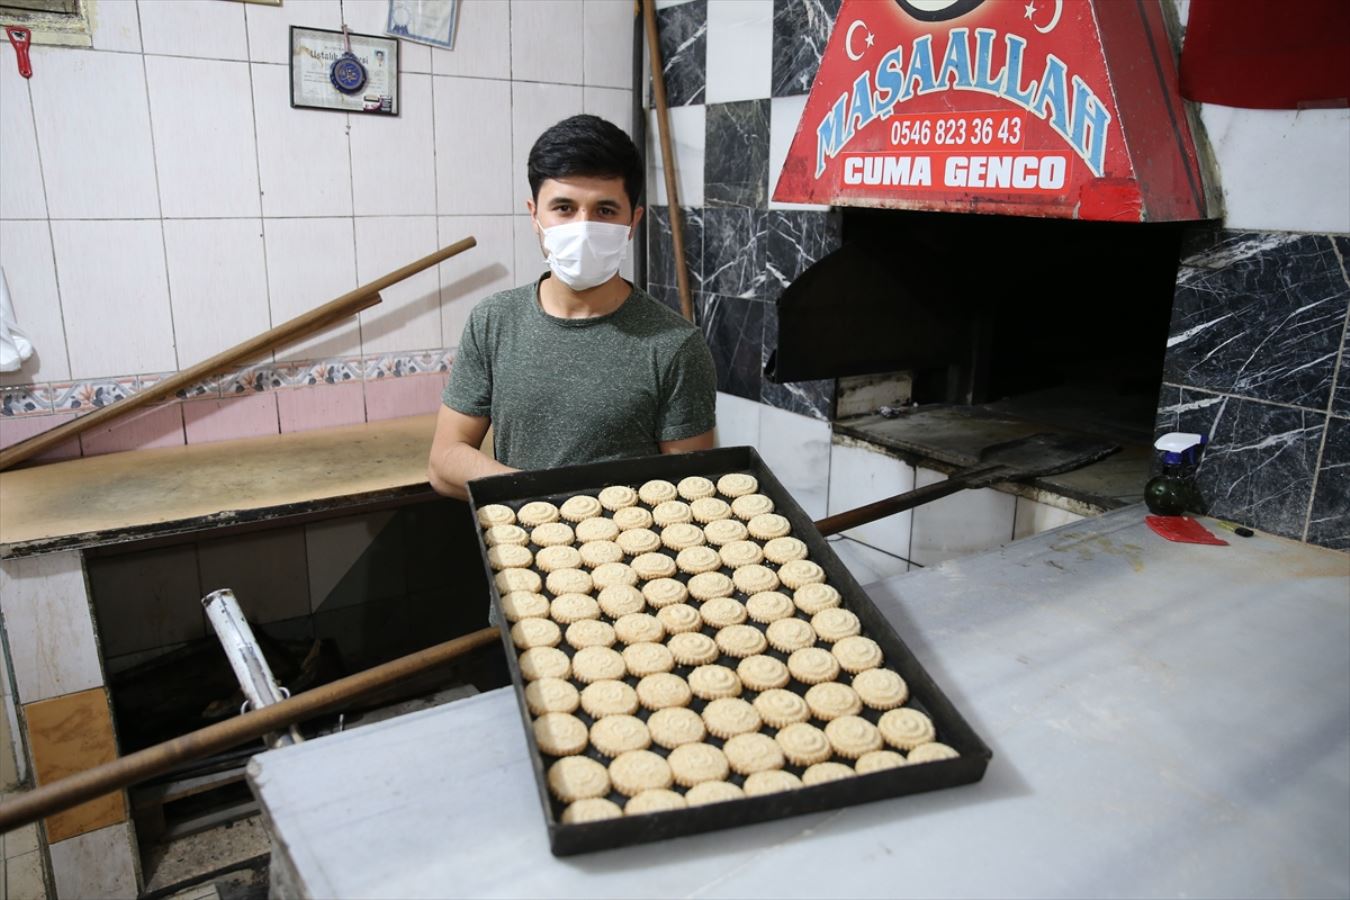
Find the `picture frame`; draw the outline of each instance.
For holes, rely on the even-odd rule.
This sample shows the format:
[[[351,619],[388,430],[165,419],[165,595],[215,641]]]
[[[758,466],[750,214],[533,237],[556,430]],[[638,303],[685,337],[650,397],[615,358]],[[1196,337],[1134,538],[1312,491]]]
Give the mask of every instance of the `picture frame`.
[[[290,30],[290,103],[292,107],[395,116],[400,115],[399,39],[383,36],[291,25]],[[348,65],[335,72],[333,66],[347,54],[348,38],[350,42],[350,52],[360,66]],[[348,90],[338,89],[342,83]]]

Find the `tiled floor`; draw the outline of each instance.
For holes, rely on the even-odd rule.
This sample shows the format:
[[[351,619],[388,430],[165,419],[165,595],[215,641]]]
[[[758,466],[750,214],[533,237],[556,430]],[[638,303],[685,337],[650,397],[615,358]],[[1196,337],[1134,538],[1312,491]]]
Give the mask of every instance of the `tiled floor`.
[[[42,871],[41,855],[38,848],[37,823],[0,835],[0,842],[3,846],[0,862],[0,900],[45,900],[46,895]]]

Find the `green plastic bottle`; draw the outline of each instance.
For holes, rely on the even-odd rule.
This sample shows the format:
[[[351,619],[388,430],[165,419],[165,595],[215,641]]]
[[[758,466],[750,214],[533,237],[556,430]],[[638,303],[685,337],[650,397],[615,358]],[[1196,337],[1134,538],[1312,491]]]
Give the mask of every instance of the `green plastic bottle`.
[[[1191,433],[1168,433],[1155,440],[1155,446],[1162,454],[1162,473],[1150,479],[1145,486],[1144,497],[1148,509],[1155,515],[1181,515],[1187,512],[1203,512],[1203,503],[1195,476],[1201,451],[1206,441],[1205,436]]]

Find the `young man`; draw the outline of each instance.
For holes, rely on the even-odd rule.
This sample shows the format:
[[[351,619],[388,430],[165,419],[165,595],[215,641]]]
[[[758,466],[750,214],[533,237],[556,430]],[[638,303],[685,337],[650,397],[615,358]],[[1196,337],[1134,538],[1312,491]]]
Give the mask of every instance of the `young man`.
[[[529,155],[528,176],[533,195],[527,206],[550,271],[535,282],[490,296],[474,307],[464,330],[439,415],[429,462],[429,482],[442,495],[464,498],[468,481],[495,474],[662,453],[684,452],[712,448],[715,417],[715,374],[710,353],[699,329],[620,277],[617,270],[644,210],[639,204],[643,185],[643,162],[631,139],[615,125],[594,116],[578,115],[553,125],[538,138]],[[494,427],[495,460],[478,450],[490,424]]]

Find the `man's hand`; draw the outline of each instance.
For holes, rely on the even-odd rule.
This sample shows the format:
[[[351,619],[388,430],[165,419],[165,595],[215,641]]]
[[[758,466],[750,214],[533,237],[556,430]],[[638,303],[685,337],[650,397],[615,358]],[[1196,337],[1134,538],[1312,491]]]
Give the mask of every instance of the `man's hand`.
[[[428,478],[434,490],[443,495],[459,499],[467,499],[466,483],[478,478],[517,471],[490,458],[479,450],[490,424],[489,418],[467,416],[442,404],[439,411],[428,467]]]
[[[690,438],[680,440],[659,442],[659,449],[662,454],[668,454],[681,453],[712,449],[715,443],[715,428],[704,433]]]

